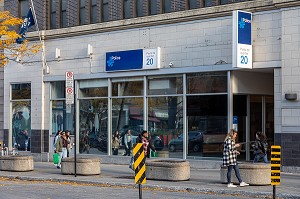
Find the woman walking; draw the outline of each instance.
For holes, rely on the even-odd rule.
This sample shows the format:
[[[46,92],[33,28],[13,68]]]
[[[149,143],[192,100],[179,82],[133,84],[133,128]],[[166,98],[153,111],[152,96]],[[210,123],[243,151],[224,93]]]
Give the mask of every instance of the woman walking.
[[[243,182],[239,172],[239,169],[237,161],[237,155],[241,154],[235,149],[240,146],[240,144],[236,144],[237,131],[231,129],[228,133],[224,141],[223,160],[223,166],[227,166],[228,168],[227,175],[227,179],[228,183],[227,187],[238,187],[232,183],[231,182],[231,173],[233,168],[235,170],[235,174],[239,182],[241,187],[242,187],[250,185],[244,182]]]
[[[267,153],[268,149],[268,145],[265,134],[261,132],[257,132],[256,135],[256,139],[254,145],[253,143],[254,150],[254,154],[255,156],[253,162],[254,163],[258,162],[261,159],[263,159],[264,163],[268,163]]]

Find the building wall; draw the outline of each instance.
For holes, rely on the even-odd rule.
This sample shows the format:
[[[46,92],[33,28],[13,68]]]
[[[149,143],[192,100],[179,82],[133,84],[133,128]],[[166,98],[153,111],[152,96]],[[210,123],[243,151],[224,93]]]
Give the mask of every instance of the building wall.
[[[111,51],[117,51],[144,48],[150,48],[161,47],[162,55],[162,67],[167,68],[169,63],[173,62],[175,68],[182,68],[195,67],[202,71],[213,70],[213,66],[220,61],[230,64],[232,63],[232,23],[231,10],[237,9],[253,10],[253,53],[254,69],[261,68],[274,68],[274,101],[275,143],[281,145],[283,149],[283,165],[288,166],[300,166],[299,144],[300,136],[300,78],[299,27],[300,11],[299,7],[290,7],[282,5],[287,2],[298,2],[294,1],[273,0],[275,1],[257,1],[249,3],[245,2],[238,5],[232,5],[194,10],[142,18],[138,18],[127,20],[115,21],[110,23],[89,25],[49,31],[45,32],[46,55],[50,69],[50,73],[44,76],[63,80],[65,71],[74,71],[76,76],[85,75],[105,74],[105,53]],[[41,64],[35,62],[25,69],[18,65],[13,65],[5,72],[8,76],[5,80],[5,104],[9,102],[8,90],[10,82],[32,81],[33,94],[32,102],[35,106],[32,111],[32,129],[49,129],[49,84],[43,85]],[[284,96],[287,93],[296,93],[298,97],[297,101],[287,101]],[[92,44],[94,49],[91,64],[87,52],[87,44]],[[4,109],[5,119],[4,128],[9,129],[9,109]],[[55,48],[60,48],[61,56],[60,60],[55,60]],[[111,10],[111,16],[115,19],[120,19],[117,12]],[[35,61],[40,59],[36,57],[30,60]],[[106,77],[113,76],[113,74],[107,74]],[[119,4],[116,5],[115,9],[119,9]],[[15,76],[9,76],[13,71]],[[215,13],[212,18],[210,13]]]
[[[4,68],[0,67],[0,142],[3,142],[4,140],[4,112],[3,114],[4,110]],[[4,2],[2,1],[0,1],[0,11],[3,11],[4,9]]]

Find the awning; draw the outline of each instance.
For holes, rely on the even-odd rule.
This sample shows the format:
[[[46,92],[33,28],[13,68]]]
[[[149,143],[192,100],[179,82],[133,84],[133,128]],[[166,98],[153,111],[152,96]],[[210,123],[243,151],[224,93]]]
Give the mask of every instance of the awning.
[[[148,120],[152,122],[160,122],[160,120],[156,118],[152,117],[148,117]],[[137,120],[143,120],[143,116],[130,116],[130,118]]]

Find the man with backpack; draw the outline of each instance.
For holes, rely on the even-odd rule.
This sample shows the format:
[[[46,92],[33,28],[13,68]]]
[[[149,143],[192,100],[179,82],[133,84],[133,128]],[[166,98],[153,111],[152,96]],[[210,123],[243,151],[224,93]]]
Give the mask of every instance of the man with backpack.
[[[255,155],[253,162],[254,163],[258,162],[261,159],[263,159],[264,163],[268,163],[267,153],[268,149],[268,145],[265,134],[261,132],[257,132],[256,135],[256,139],[254,145],[253,143],[254,153],[254,157]]]

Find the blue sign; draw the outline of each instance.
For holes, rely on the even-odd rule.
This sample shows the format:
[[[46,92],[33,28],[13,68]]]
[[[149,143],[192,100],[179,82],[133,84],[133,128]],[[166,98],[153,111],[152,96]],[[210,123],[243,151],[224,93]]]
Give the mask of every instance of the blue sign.
[[[137,49],[139,50],[120,51],[112,52],[107,52],[106,55],[106,71],[110,71],[127,70],[138,69],[142,69],[143,65],[143,50],[141,49]]]
[[[251,37],[251,33],[252,15],[251,13],[239,11],[238,14],[238,43],[241,44],[246,44],[250,45],[252,44]]]
[[[238,116],[233,116],[233,124],[238,124]]]

